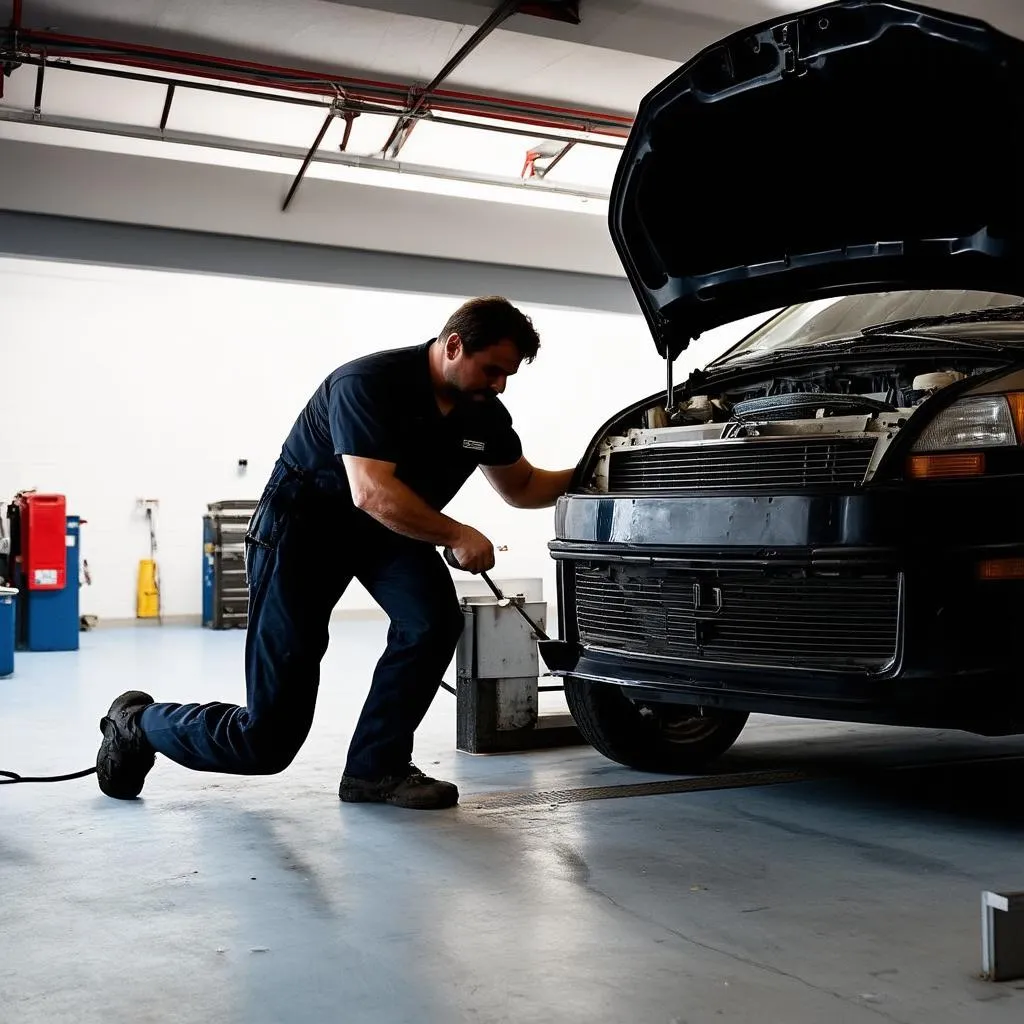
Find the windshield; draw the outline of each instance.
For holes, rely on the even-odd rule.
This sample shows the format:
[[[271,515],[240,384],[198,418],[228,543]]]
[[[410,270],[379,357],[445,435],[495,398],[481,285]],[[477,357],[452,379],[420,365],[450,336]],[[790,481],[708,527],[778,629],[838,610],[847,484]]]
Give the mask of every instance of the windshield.
[[[1007,294],[959,290],[924,290],[883,292],[817,300],[788,307],[750,335],[718,362],[731,362],[794,350],[854,336],[866,328],[892,321],[953,314],[1021,304],[1021,297]]]

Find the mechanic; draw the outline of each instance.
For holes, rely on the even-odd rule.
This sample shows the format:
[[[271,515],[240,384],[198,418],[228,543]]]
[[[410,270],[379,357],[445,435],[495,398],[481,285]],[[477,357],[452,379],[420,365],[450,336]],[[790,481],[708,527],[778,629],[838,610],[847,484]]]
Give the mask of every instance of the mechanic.
[[[498,397],[523,360],[532,362],[541,343],[530,318],[500,296],[471,299],[454,312],[437,338],[421,345],[378,352],[341,365],[325,379],[297,418],[248,526],[245,555],[250,594],[245,654],[247,705],[156,703],[149,694],[132,690],[116,698],[100,724],[103,739],[96,759],[99,788],[110,797],[133,800],[140,793],[157,752],[196,771],[252,775],[278,774],[292,762],[311,729],[331,613],[353,578],[359,580],[390,618],[389,636],[352,738],[338,793],[342,801],[384,803],[418,809],[446,808],[458,803],[457,786],[425,776],[412,762],[413,738],[453,658],[463,621],[451,574],[436,548],[450,547],[462,568],[475,573],[493,568],[494,545],[483,533],[441,512],[478,466],[505,501],[518,508],[548,508],[568,489],[574,470],[548,471],[533,467],[524,455],[510,416]]]

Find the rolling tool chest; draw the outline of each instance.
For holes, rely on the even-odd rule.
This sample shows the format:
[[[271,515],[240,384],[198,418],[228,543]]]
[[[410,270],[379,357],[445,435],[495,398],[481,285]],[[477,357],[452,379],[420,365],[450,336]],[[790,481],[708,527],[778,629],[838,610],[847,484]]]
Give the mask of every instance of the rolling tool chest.
[[[246,531],[257,504],[256,500],[224,500],[211,503],[207,506],[207,513],[203,518],[203,627],[215,629],[246,628],[248,614],[248,588],[245,575],[244,540]]]

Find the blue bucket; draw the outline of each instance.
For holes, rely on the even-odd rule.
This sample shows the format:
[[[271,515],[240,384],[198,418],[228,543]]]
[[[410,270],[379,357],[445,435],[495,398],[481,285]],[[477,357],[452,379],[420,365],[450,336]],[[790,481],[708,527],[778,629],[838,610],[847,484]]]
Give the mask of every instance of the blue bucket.
[[[13,675],[14,669],[15,633],[15,599],[19,591],[14,588],[0,587],[0,677]]]

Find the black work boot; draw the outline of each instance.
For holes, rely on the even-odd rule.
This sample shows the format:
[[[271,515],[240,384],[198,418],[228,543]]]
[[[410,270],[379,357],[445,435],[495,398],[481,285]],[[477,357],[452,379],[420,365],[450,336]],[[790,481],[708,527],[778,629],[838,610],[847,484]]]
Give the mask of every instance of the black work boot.
[[[96,764],[99,787],[104,794],[119,799],[135,799],[142,790],[146,775],[155,763],[155,751],[144,736],[137,719],[140,712],[155,700],[149,695],[140,691],[128,691],[114,700],[106,716],[100,720],[100,729],[104,737],[98,752]]]
[[[406,773],[373,780],[358,779],[348,775],[343,775],[339,790],[339,797],[344,802],[359,802],[386,803],[410,809],[446,809],[458,804],[459,792],[454,784],[430,778],[411,764]]]

